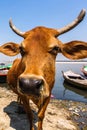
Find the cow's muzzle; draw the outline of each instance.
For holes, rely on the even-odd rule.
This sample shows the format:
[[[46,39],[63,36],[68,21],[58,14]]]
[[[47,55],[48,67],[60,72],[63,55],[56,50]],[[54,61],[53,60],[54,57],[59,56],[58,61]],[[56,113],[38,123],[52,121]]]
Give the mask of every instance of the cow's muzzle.
[[[43,91],[44,82],[43,79],[38,79],[33,77],[29,78],[30,77],[27,78],[23,77],[25,78],[21,77],[19,79],[19,87],[21,92],[28,95],[34,95],[39,96],[41,91]]]

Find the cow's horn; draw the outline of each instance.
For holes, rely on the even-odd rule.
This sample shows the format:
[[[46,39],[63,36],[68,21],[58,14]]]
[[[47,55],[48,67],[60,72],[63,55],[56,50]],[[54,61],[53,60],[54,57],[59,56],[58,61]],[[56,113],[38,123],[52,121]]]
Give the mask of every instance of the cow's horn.
[[[72,29],[80,23],[83,19],[86,13],[86,10],[84,9],[82,9],[80,13],[76,19],[72,22],[64,27],[59,29],[57,29],[58,33],[57,37],[58,35],[59,37],[59,35],[64,33],[67,32]]]
[[[18,35],[22,37],[24,37],[25,32],[22,32],[13,25],[12,20],[11,18],[9,21],[9,24],[12,30]]]

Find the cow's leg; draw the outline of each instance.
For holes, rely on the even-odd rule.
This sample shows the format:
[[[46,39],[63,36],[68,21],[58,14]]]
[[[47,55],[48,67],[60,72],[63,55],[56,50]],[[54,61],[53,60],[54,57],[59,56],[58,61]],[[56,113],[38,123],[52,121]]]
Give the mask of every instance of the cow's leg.
[[[42,130],[42,125],[45,113],[47,106],[50,100],[50,97],[48,97],[48,99],[47,97],[41,106],[38,112],[38,129],[36,130]]]
[[[23,105],[24,108],[28,117],[30,124],[30,129],[28,130],[34,130],[33,121],[33,114],[29,104],[29,100],[24,96],[21,96],[21,98]]]
[[[19,103],[18,108],[18,113],[23,114],[25,114],[26,113],[24,108],[23,105],[22,99],[21,99],[19,95],[18,94],[17,101],[18,105]]]

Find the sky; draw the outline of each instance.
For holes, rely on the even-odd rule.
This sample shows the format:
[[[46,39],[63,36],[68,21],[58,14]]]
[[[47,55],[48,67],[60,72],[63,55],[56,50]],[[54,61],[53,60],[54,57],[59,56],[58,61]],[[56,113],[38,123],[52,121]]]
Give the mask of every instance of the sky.
[[[24,39],[14,33],[10,28],[9,25],[9,20],[11,17],[14,24],[14,25],[22,31],[27,31],[37,26],[44,26],[52,28],[60,28],[66,25],[71,22],[77,17],[79,13],[83,8],[87,10],[87,0],[1,0],[0,3],[0,45],[12,41],[12,42],[21,43],[21,41]],[[77,27],[63,35],[59,36],[59,38],[63,43],[68,42],[74,40],[76,40],[87,41],[87,14],[84,19]],[[14,59],[19,56],[13,57],[6,56],[0,53],[0,62],[10,61],[14,60]],[[59,55],[59,60],[61,57],[61,55]]]

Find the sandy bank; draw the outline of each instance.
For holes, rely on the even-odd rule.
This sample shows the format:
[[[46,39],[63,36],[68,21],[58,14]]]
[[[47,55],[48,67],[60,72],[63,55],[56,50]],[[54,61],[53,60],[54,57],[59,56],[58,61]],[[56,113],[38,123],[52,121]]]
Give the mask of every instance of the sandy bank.
[[[76,130],[81,129],[85,127],[86,127],[87,121],[87,104],[78,102],[68,101],[57,100],[51,99],[50,103],[49,104],[45,116],[46,114],[43,125],[43,130]],[[18,105],[16,101],[16,96],[12,91],[8,90],[5,88],[1,86],[0,89],[0,130],[29,130],[29,126],[26,114],[19,114],[18,111]],[[37,115],[36,111],[37,111],[36,107],[31,103],[32,108],[34,115],[35,119],[34,117],[35,130],[36,130],[37,122]],[[77,127],[78,125],[78,129]]]

